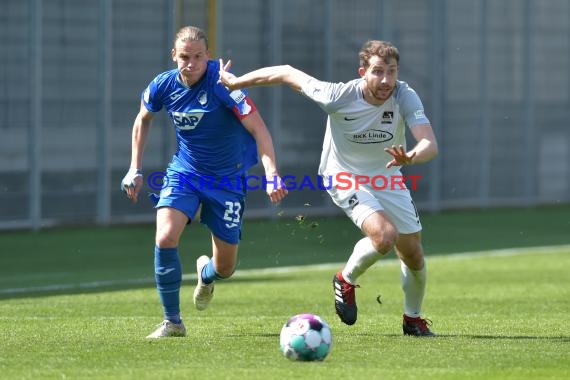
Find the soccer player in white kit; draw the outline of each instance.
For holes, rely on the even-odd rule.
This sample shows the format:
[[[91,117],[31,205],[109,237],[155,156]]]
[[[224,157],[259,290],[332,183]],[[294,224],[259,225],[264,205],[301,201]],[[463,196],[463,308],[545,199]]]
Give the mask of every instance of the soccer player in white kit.
[[[358,72],[360,77],[346,83],[334,83],[321,81],[289,65],[265,67],[237,77],[228,72],[232,62],[220,63],[220,81],[231,90],[252,86],[286,84],[318,104],[328,115],[319,170],[321,176],[333,179],[333,185],[327,190],[332,199],[366,235],[357,242],[344,268],[333,276],[336,313],[345,324],[352,325],[357,319],[355,291],[357,280],[368,268],[394,248],[401,261],[401,278],[404,297],[403,334],[417,336],[433,336],[430,321],[420,316],[426,285],[426,268],[421,239],[421,223],[409,191],[404,184],[400,166],[428,162],[438,154],[437,141],[420,99],[416,92],[405,82],[398,80],[399,50],[389,42],[372,40],[365,43],[359,53],[360,65]],[[406,147],[405,134],[406,125],[417,142],[409,152]]]

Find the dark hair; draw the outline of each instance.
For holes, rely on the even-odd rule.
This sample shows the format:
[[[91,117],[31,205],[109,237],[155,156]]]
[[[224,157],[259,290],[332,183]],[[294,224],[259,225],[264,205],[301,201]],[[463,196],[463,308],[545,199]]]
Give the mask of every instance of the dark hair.
[[[362,47],[359,53],[360,66],[364,68],[368,68],[370,64],[370,58],[375,55],[381,58],[385,62],[395,58],[397,64],[399,64],[399,52],[397,48],[392,44],[390,42],[377,40],[368,40]]]

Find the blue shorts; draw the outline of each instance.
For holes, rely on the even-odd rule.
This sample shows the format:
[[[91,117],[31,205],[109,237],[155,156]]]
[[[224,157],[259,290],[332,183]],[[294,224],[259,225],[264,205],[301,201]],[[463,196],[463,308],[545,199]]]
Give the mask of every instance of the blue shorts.
[[[160,198],[154,208],[170,207],[181,211],[191,220],[195,217],[201,204],[200,223],[205,224],[216,237],[230,244],[237,244],[241,238],[242,217],[245,207],[246,188],[235,182],[232,186],[226,182],[225,186],[203,180],[196,176],[185,176],[169,169],[164,180],[165,187],[160,191]]]

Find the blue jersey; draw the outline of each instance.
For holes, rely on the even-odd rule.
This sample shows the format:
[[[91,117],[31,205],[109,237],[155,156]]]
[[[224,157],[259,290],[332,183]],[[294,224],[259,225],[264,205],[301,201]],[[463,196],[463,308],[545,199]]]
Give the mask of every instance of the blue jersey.
[[[143,93],[142,100],[149,112],[159,112],[164,106],[176,129],[177,149],[168,168],[181,173],[191,173],[201,176],[243,176],[249,168],[258,162],[256,143],[252,136],[241,123],[241,119],[256,111],[255,107],[244,90],[237,90],[230,93],[223,85],[218,83],[219,73],[219,62],[210,60],[205,73],[201,80],[190,88],[179,81],[179,69],[167,71],[156,76]]]

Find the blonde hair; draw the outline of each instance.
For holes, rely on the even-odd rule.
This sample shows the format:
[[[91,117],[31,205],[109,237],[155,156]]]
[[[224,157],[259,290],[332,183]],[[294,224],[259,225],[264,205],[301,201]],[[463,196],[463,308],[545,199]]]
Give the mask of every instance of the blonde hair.
[[[208,47],[208,43],[207,39],[206,34],[203,30],[197,27],[193,26],[185,26],[179,30],[176,34],[173,45],[173,48],[175,48],[176,42],[179,40],[183,42],[204,40],[206,46],[206,50]]]

